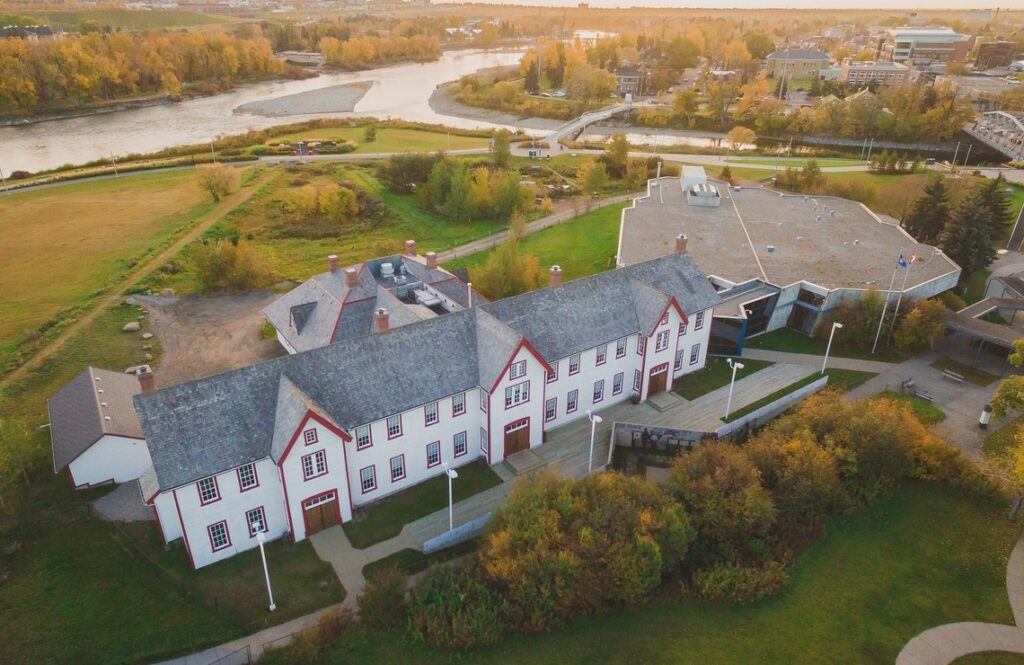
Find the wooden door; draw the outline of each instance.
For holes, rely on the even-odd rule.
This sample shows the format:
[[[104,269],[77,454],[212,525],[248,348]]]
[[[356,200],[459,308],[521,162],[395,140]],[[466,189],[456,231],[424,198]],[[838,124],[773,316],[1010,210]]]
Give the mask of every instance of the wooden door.
[[[530,429],[528,420],[524,420],[509,424],[505,429],[505,435],[504,456],[507,457],[530,447]]]
[[[656,374],[652,370],[649,383],[648,397],[655,395],[666,390],[667,384],[668,371],[667,369]]]
[[[337,497],[334,493],[304,502],[304,516],[306,527],[306,535],[308,536],[340,523],[340,515]]]

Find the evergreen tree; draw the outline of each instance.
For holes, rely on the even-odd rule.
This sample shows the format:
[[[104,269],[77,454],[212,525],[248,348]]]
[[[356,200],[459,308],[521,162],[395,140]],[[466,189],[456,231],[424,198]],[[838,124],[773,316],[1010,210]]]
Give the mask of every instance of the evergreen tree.
[[[941,239],[941,246],[944,252],[963,269],[961,274],[965,277],[991,264],[996,255],[991,234],[990,217],[988,210],[983,206],[977,205],[975,195],[961,204],[943,232]]]
[[[536,94],[540,91],[539,80],[539,75],[536,62],[535,61],[531,61],[525,74],[524,87],[529,94]]]
[[[1013,214],[1010,207],[1010,200],[1006,190],[1006,184],[1003,176],[999,175],[996,179],[985,181],[971,198],[977,205],[985,209],[988,214],[988,227],[993,240],[1000,238],[1007,234],[1014,220]]]
[[[444,203],[443,212],[454,221],[468,221],[470,216],[471,208],[469,193],[472,176],[466,164],[462,162],[454,162],[451,167],[451,172],[450,186],[447,198]]]
[[[908,213],[902,222],[903,228],[916,239],[920,242],[934,244],[939,238],[950,220],[951,214],[948,189],[943,177],[939,176],[931,180],[926,186],[921,196],[914,201]]]

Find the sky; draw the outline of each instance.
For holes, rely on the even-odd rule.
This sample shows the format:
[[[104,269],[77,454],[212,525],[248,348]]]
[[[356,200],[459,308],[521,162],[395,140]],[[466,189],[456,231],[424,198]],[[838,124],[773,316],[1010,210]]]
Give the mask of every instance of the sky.
[[[923,10],[968,9],[983,7],[977,0],[879,0],[643,0],[631,2],[627,0],[586,0],[591,7],[625,7],[640,6],[644,7],[673,8],[727,9],[732,8],[755,9],[770,9],[774,8],[789,9],[914,9]],[[500,0],[471,0],[484,4],[510,4],[536,6],[565,7],[575,7],[581,0],[517,0],[513,2],[504,2]],[[1002,0],[999,4],[1002,8],[1015,10],[1024,9],[1024,0]],[[435,5],[443,3],[447,0],[434,0]]]

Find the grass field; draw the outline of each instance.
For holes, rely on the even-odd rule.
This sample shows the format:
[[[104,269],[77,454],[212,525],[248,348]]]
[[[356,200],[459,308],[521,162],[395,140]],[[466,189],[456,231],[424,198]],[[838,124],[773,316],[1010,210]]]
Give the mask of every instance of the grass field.
[[[803,168],[811,158],[780,158],[734,157],[727,160],[729,164],[745,164],[759,166]],[[859,160],[840,158],[817,158],[816,160],[819,167],[837,167],[862,165],[864,162]]]
[[[932,424],[940,422],[947,417],[944,411],[932,403],[912,395],[900,393],[890,390],[884,390],[877,396],[892,400],[907,403],[920,421],[926,424]]]
[[[947,357],[943,357],[931,363],[931,366],[941,370],[948,370],[960,374],[969,382],[982,387],[989,385],[1000,378],[996,375],[963,363],[958,362]]]
[[[996,454],[1015,444],[1017,435],[1021,430],[1024,425],[1024,414],[1014,419],[987,435],[983,443],[983,450],[988,454]]]
[[[772,350],[786,352],[816,355],[825,355],[826,342],[802,334],[790,328],[782,328],[746,340],[745,348]],[[876,354],[871,354],[870,350],[866,351],[846,348],[842,345],[842,336],[837,333],[829,356],[853,358],[886,362],[900,362],[906,358],[896,350],[884,346],[881,341]]]
[[[16,343],[62,311],[78,306],[115,281],[140,258],[195,222],[212,204],[194,183],[195,174],[189,169],[70,184],[0,197],[0,266],[0,361]]]
[[[520,242],[520,254],[537,256],[542,269],[557,263],[562,268],[564,280],[576,279],[608,270],[613,268],[621,214],[621,210],[628,204],[614,204],[581,215],[576,218],[526,236]],[[445,267],[450,270],[463,267],[469,268],[471,280],[474,269],[483,265],[493,250],[487,250],[454,259],[446,263]]]
[[[426,647],[408,639],[357,630],[347,633],[322,662],[440,663],[641,663],[741,665],[816,665],[824,662],[851,665],[892,663],[905,642],[924,629],[952,621],[1013,622],[1005,588],[1005,565],[1021,528],[1005,520],[1005,505],[973,498],[960,491],[932,484],[908,483],[896,488],[872,504],[830,522],[825,536],[799,555],[787,587],[776,597],[748,606],[714,605],[688,599],[665,600],[599,617],[581,619],[545,635],[511,638],[496,647],[461,653]],[[272,655],[267,665],[285,662]]]
[[[370,144],[364,140],[365,127],[337,127],[333,128],[319,128],[273,137],[278,141],[319,140],[330,139],[351,140],[359,144],[355,153],[400,152],[424,152],[486,148],[488,144],[488,138],[474,137],[413,129],[382,127],[378,127],[376,140]]]
[[[732,370],[724,357],[713,357],[709,356],[705,365],[704,369],[687,374],[674,382],[673,392],[688,400],[693,400],[718,388],[728,385],[732,378]],[[739,360],[744,367],[736,372],[737,381],[774,364],[773,362],[745,358]]]
[[[195,12],[183,11],[156,10],[142,11],[123,9],[106,8],[104,9],[88,9],[69,11],[30,11],[18,12],[34,17],[56,29],[77,31],[82,20],[92,20],[103,26],[126,30],[148,30],[166,28],[180,28],[229,23],[233,23],[239,20],[226,16],[214,16]]]
[[[822,374],[814,372],[744,407],[732,411],[727,418],[722,418],[726,423],[731,422],[772,403],[793,392],[818,380]],[[875,377],[877,373],[835,368],[828,368],[825,373],[829,378],[826,388],[832,388],[842,391],[848,391]]]

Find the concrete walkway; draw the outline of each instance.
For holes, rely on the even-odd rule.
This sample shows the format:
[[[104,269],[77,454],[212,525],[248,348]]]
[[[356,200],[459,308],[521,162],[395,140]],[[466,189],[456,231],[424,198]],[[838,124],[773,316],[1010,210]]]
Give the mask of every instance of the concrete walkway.
[[[95,501],[93,507],[98,517],[105,521],[154,521],[154,513],[142,500],[138,483],[133,481],[120,484],[116,489]]]
[[[1021,536],[1012,552],[1007,567],[1007,591],[1015,625],[1009,625],[974,622],[961,622],[942,625],[924,631],[909,641],[897,656],[896,665],[947,665],[968,654],[993,651],[999,651],[1024,654],[1024,630],[1021,626],[1024,621],[1024,536]]]

